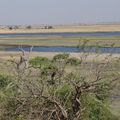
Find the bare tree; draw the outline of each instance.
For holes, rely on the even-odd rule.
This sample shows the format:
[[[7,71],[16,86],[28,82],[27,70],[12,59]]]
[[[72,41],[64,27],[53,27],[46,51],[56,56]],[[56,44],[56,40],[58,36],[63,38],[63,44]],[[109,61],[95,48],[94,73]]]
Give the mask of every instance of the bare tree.
[[[19,46],[19,50],[23,53],[20,55],[20,57],[19,61],[11,60],[11,62],[16,64],[17,71],[18,70],[22,70],[28,68],[28,65],[30,57],[30,53],[32,52],[33,46],[30,47],[29,51],[25,51],[22,46]]]
[[[33,46],[31,47],[30,48],[28,52],[25,51],[22,47],[23,46],[19,46],[19,49],[22,53],[22,55],[20,55],[20,59],[19,63],[17,67],[19,68],[17,69],[23,68],[27,68],[28,66],[29,59],[30,57],[30,53],[32,52]]]

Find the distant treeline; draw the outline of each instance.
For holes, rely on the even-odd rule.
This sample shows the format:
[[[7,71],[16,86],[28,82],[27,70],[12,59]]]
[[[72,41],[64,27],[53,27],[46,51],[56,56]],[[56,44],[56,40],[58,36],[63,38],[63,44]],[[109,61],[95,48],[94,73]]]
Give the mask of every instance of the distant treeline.
[[[36,29],[53,29],[54,27],[50,25],[37,26],[27,25],[24,26],[20,25],[13,25],[9,26],[0,26],[0,29],[7,29],[11,30],[16,29],[33,29],[31,28]]]

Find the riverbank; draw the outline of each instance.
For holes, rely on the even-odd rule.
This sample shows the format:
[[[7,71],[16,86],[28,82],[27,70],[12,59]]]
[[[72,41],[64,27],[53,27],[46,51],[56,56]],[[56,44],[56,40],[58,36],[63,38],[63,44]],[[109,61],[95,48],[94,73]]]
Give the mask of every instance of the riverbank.
[[[52,29],[46,29],[37,27],[33,27],[32,29],[32,27],[28,29],[29,28],[20,28],[14,29],[4,28],[0,28],[0,34],[4,34],[11,33],[9,34],[18,33],[56,33],[71,32],[120,32],[120,24],[106,24],[108,25],[102,24],[104,25],[67,25],[69,26],[65,25],[53,26]]]
[[[105,61],[106,60],[113,60],[119,58],[120,58],[120,54],[111,54],[113,55],[109,54],[104,54],[90,53],[89,54],[85,53],[70,53],[70,57],[72,57],[76,58],[81,59],[82,56],[84,59],[84,60],[89,61],[94,61],[92,60],[99,62],[103,61],[104,63]],[[13,59],[14,58],[18,58],[20,56],[21,52],[8,52],[0,51],[0,59],[5,60]],[[61,53],[59,52],[60,53],[56,52],[33,52],[30,54],[30,58],[33,58],[38,56],[40,57],[44,57],[51,58],[56,55]]]

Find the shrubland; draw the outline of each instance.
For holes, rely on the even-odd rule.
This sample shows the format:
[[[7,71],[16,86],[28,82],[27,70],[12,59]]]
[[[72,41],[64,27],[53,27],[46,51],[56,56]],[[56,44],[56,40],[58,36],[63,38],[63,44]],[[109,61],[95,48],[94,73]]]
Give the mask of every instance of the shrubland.
[[[110,97],[114,95],[113,90],[119,81],[120,75],[118,71],[119,67],[119,59],[112,64],[107,58],[102,62],[86,62],[86,56],[87,55],[83,54],[80,59],[74,58],[69,58],[69,54],[63,53],[65,54],[59,54],[50,59],[43,57],[37,57],[30,59],[26,66],[26,61],[22,61],[22,65],[20,60],[16,62],[15,60],[10,60],[8,64],[4,64],[8,66],[7,67],[11,68],[9,73],[0,74],[0,120],[119,120],[119,118],[113,114],[109,106],[109,101]],[[117,63],[118,70],[114,69]]]

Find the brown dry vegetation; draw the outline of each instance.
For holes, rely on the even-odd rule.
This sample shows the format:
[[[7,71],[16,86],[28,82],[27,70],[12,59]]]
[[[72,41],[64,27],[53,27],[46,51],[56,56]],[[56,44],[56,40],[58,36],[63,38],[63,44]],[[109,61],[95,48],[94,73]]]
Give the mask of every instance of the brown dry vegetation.
[[[86,56],[86,61],[93,61],[94,60],[98,62],[99,60],[99,62],[104,60],[105,58],[109,57],[109,59],[110,60],[111,59],[112,60],[120,57],[120,54],[111,54],[113,55],[109,54],[105,53],[107,54],[101,54],[97,53],[99,54],[95,53],[86,53],[87,57]],[[18,58],[21,53],[19,52],[10,52],[0,51],[0,59],[4,59],[7,60],[13,58]],[[33,58],[38,56],[41,57],[54,58],[52,57],[56,55],[60,53],[56,52],[32,52],[30,56],[30,58]],[[81,57],[84,53],[70,53],[70,57],[74,57],[80,59]],[[112,56],[110,57],[108,56]]]
[[[50,56],[50,61],[48,59],[44,58],[45,62],[35,61],[38,59],[31,59],[34,60],[30,62],[33,66],[29,68],[29,66],[24,68],[18,67],[15,65],[20,64],[23,59],[17,60],[13,58],[8,62],[4,60],[3,61],[4,64],[0,64],[4,69],[1,69],[0,68],[1,74],[4,70],[4,75],[12,75],[12,84],[10,83],[6,88],[2,90],[0,94],[1,100],[0,107],[2,108],[0,112],[0,117],[4,120],[8,119],[9,120],[13,119],[14,120],[26,120],[30,119],[35,120],[90,120],[119,120],[113,115],[111,115],[111,112],[116,115],[120,115],[117,113],[119,112],[118,107],[116,108],[114,103],[110,106],[105,105],[106,99],[108,92],[110,92],[110,96],[113,95],[120,94],[113,91],[113,90],[109,85],[117,86],[115,80],[119,81],[119,57],[111,62],[111,55],[108,55],[101,60],[101,62],[96,62],[97,55],[92,55],[95,57],[92,57],[94,61],[91,62],[87,60],[88,54],[83,53],[77,56],[81,62],[75,66],[69,66],[66,64],[69,56],[61,59],[58,55],[57,57]],[[48,66],[51,60],[53,67]],[[11,92],[12,88],[17,90]],[[70,67],[71,71],[67,71]],[[41,57],[45,57],[44,54]],[[70,55],[70,58],[74,56]],[[6,74],[5,71],[9,71]],[[36,56],[38,56],[37,52]],[[118,60],[118,62],[115,61]]]
[[[66,25],[60,26],[54,26],[54,29],[38,29],[40,28],[26,29],[21,28],[19,29],[15,29],[11,30],[6,28],[2,29],[0,29],[0,33],[44,33],[59,32],[109,32],[120,31],[120,24],[115,24],[117,25],[88,25],[72,26],[64,26]]]

